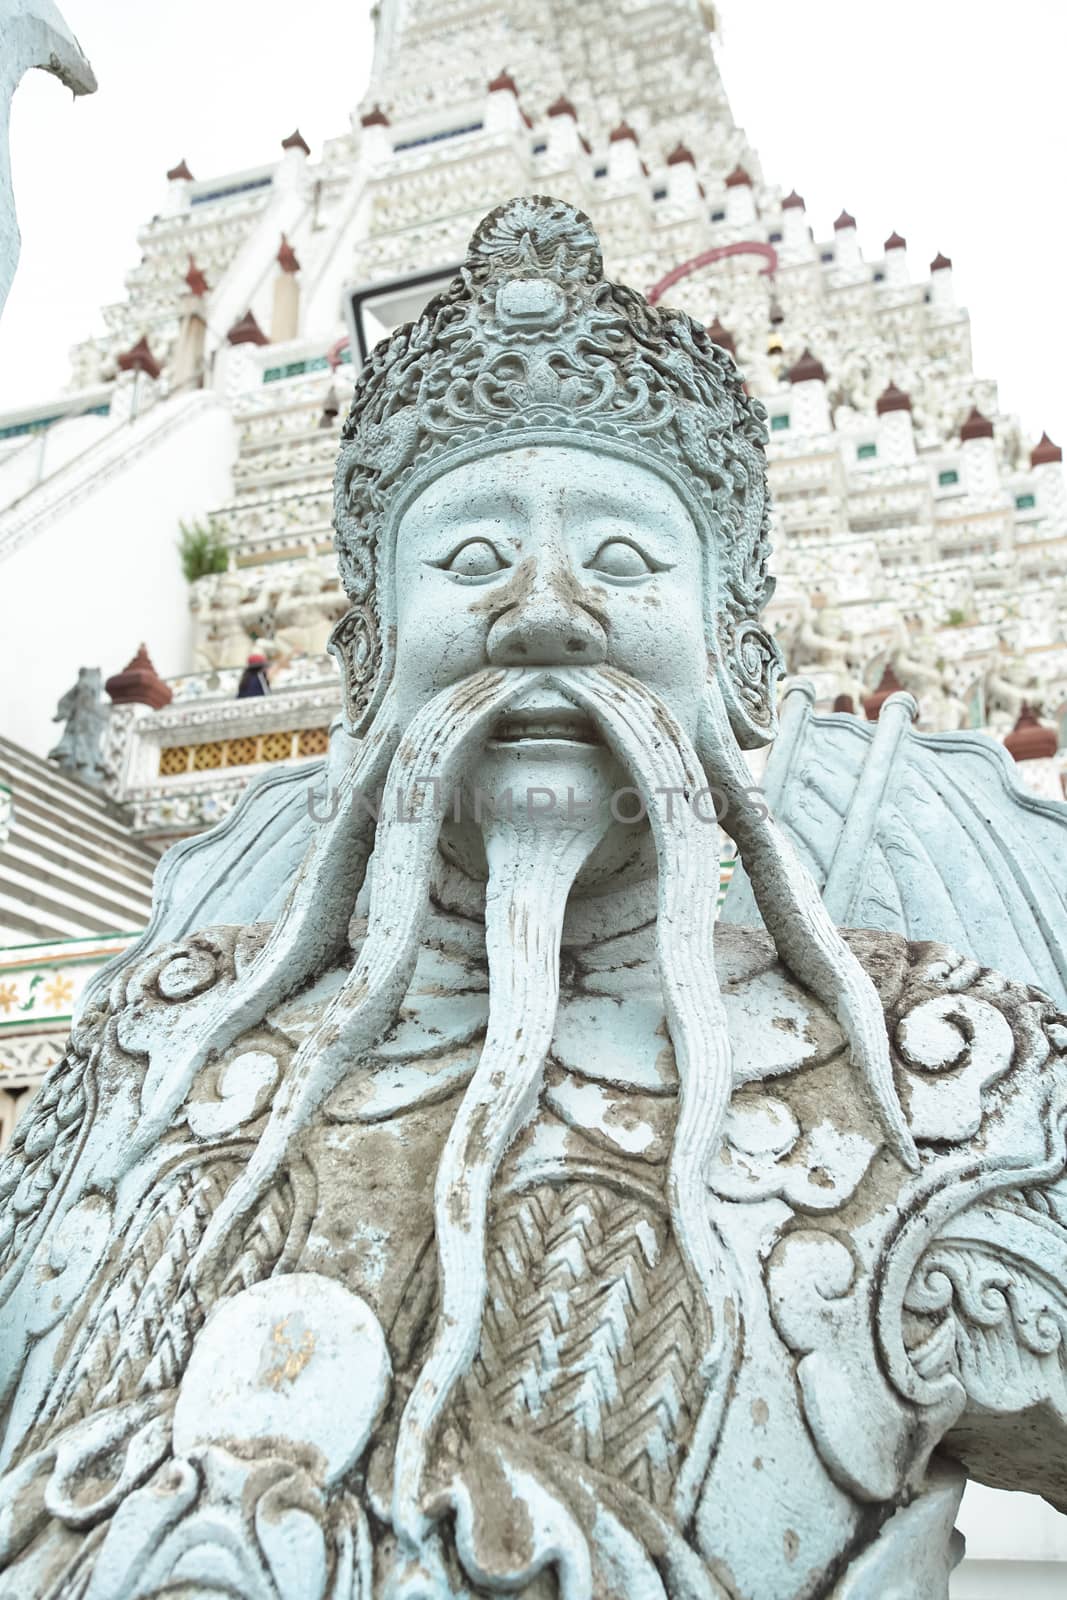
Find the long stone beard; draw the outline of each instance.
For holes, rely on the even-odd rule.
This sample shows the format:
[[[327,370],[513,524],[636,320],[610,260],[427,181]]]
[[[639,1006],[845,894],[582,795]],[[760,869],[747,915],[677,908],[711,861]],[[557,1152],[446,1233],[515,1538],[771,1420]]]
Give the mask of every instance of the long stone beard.
[[[558,1009],[560,944],[567,899],[576,874],[605,832],[610,794],[603,766],[591,775],[601,824],[582,829],[558,814],[533,826],[493,810],[484,830],[487,860],[486,935],[490,984],[489,1026],[479,1065],[457,1113],[438,1170],[434,1200],[440,1303],[434,1337],[401,1419],[394,1462],[392,1523],[412,1558],[423,1548],[431,1527],[422,1492],[438,1426],[479,1348],[487,1288],[487,1222],[493,1177],[514,1138],[536,1109]],[[694,749],[661,702],[638,682],[606,668],[555,670],[542,675],[591,717],[605,744],[636,786],[649,816],[658,862],[657,956],[667,1020],[679,1072],[679,1109],[667,1186],[671,1227],[703,1311],[701,1386],[707,1397],[691,1441],[700,1460],[716,1431],[738,1347],[739,1311],[730,1299],[724,1250],[713,1232],[704,1175],[721,1136],[732,1080],[726,1018],[716,980],[712,946],[718,887],[718,849],[688,801],[705,782]],[[684,1471],[677,1487],[680,1503],[692,1502],[696,1485]],[[442,1496],[434,1496],[433,1519],[442,1515]]]
[[[696,753],[658,698],[633,679],[605,668],[485,671],[439,694],[413,720],[399,741],[387,724],[361,753],[358,772],[343,789],[336,816],[312,847],[286,908],[258,960],[233,989],[211,1036],[182,1051],[182,1080],[210,1046],[220,1050],[301,984],[336,944],[345,909],[350,913],[364,872],[369,783],[389,758],[376,833],[367,936],[350,975],[294,1058],[251,1159],[219,1205],[188,1267],[182,1284],[212,1301],[234,1246],[301,1134],[353,1064],[371,1059],[373,1047],[393,1021],[411,982],[420,943],[439,835],[452,792],[481,756],[494,723],[532,688],[552,684],[584,710],[639,791],[648,811],[659,867],[658,957],[666,1011],[680,1078],[678,1125],[668,1181],[672,1225],[706,1310],[707,1377],[730,1363],[724,1340],[738,1318],[725,1314],[721,1259],[708,1218],[703,1173],[719,1138],[730,1091],[729,1047],[712,957],[719,851],[691,807],[672,797],[694,795],[704,784]],[[594,823],[516,828],[494,814],[486,823],[490,1019],[481,1061],[462,1101],[441,1161],[434,1197],[440,1308],[435,1338],[402,1420],[397,1455],[395,1518],[398,1533],[415,1543],[425,1531],[420,1490],[437,1423],[477,1350],[484,1301],[486,1217],[493,1176],[514,1137],[535,1108],[556,1017],[562,920],[573,879],[605,832],[610,786],[602,763]],[[343,852],[356,844],[356,873]]]
[[[394,1019],[414,974],[442,822],[452,793],[484,749],[494,723],[532,688],[551,684],[585,712],[642,797],[657,854],[657,955],[665,1012],[678,1070],[678,1116],[667,1178],[669,1222],[702,1311],[701,1405],[674,1496],[674,1512],[683,1525],[691,1514],[723,1414],[742,1339],[740,1300],[731,1287],[728,1256],[713,1227],[705,1176],[720,1141],[732,1085],[729,1039],[712,956],[719,855],[714,836],[690,802],[708,779],[694,746],[656,695],[627,675],[601,667],[485,671],[441,693],[416,716],[398,744],[387,729],[360,765],[363,779],[391,754],[376,835],[367,937],[351,973],[293,1062],[254,1155],[212,1219],[185,1279],[212,1294],[230,1248],[312,1118],[353,1064],[372,1059],[373,1047]],[[402,1545],[415,1559],[446,1507],[437,1495],[430,1516],[423,1487],[441,1419],[477,1352],[485,1303],[487,1222],[493,1179],[507,1150],[537,1105],[558,1004],[562,922],[571,885],[604,830],[579,826],[514,827],[494,812],[486,823],[486,921],[490,974],[490,1017],[481,1059],[457,1112],[438,1170],[434,1200],[439,1309],[430,1347],[399,1422],[391,1520]],[[766,922],[788,962],[843,1019],[870,1082],[881,1067],[864,1055],[881,1022],[880,1005],[821,908],[813,883],[773,870],[787,856],[775,825],[739,822],[737,831],[758,893]],[[358,832],[354,818],[367,809],[365,788],[353,780],[323,841],[316,842],[280,923],[231,1007],[226,1032],[305,982],[309,956],[299,935],[313,937],[315,894],[328,913],[328,933],[317,932],[316,953],[336,942],[342,904],[351,910],[363,868],[338,892],[344,843]],[[743,807],[743,766],[722,749],[724,718],[712,706],[701,738],[713,782],[726,777],[732,808]]]

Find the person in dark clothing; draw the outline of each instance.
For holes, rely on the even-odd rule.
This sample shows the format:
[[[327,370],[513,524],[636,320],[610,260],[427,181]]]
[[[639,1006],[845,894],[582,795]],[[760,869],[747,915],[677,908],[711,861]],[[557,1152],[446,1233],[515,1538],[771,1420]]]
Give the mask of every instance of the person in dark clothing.
[[[253,653],[248,658],[237,689],[237,698],[246,698],[266,695],[270,693],[270,686],[265,655]]]

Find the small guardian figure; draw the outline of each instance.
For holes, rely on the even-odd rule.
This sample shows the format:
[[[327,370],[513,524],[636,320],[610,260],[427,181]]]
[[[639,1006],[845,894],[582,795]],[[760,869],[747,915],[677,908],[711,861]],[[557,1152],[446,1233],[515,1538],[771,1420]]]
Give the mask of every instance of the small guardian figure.
[[[102,676],[100,668],[79,668],[78,680],[59,701],[53,721],[66,723],[58,744],[49,752],[49,757],[67,774],[92,787],[99,787],[108,775],[102,760],[102,747],[109,716],[109,707],[102,694]]]
[[[330,597],[325,593],[317,559],[301,565],[279,597],[274,609],[275,623],[275,638],[287,657],[324,655],[331,630],[329,611]]]

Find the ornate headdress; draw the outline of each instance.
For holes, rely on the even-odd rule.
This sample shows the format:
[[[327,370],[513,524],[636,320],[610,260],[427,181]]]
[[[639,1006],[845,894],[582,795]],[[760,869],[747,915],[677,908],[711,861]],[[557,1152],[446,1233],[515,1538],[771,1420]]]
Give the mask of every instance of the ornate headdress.
[[[420,315],[376,347],[357,383],[335,477],[335,527],[341,574],[354,606],[335,632],[333,647],[345,671],[348,720],[357,731],[366,725],[392,672],[393,550],[399,518],[426,484],[459,463],[521,445],[566,444],[637,459],[668,480],[690,512],[706,548],[706,629],[736,734],[744,745],[762,744],[774,734],[774,688],[781,656],[758,622],[770,593],[764,409],[747,395],[731,358],[683,312],[652,307],[636,292],[605,280],[599,242],[589,218],[562,201],[534,197],[514,199],[490,213],[478,227],[459,275]]]

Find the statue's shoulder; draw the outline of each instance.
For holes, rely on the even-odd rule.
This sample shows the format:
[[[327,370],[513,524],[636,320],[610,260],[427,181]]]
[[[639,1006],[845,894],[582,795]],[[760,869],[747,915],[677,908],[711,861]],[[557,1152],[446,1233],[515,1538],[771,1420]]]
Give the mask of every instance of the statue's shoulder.
[[[883,1191],[888,1214],[906,1203],[921,1208],[927,1195],[965,1161],[971,1171],[1062,1170],[1067,1156],[1064,1134],[1067,1102],[1067,1020],[1048,996],[937,943],[909,941],[894,933],[850,929],[844,936],[878,992],[884,1012],[894,1083],[922,1160],[922,1171],[913,1177],[887,1156],[877,1111],[853,1063],[838,1020],[783,966],[761,930],[724,928],[718,964],[731,1030],[735,1083],[723,1154],[713,1171],[713,1185],[724,1198],[741,1199],[777,1194],[818,1213],[841,1210],[860,1189],[869,1210],[872,1181]]]
[[[72,1044],[89,1054],[106,1041],[128,1055],[150,1052],[154,1041],[172,1037],[175,1023],[192,1021],[191,1013],[206,1014],[253,963],[271,934],[270,923],[246,925],[209,925],[133,954],[114,974],[106,989],[97,991],[72,1032]]]
[[[846,938],[882,997],[895,1086],[919,1151],[919,1170],[911,1172],[888,1150],[874,1109],[845,1047],[781,1077],[743,1084],[733,1095],[722,1149],[708,1171],[716,1216],[759,1254],[776,1338],[799,1364],[804,1414],[820,1453],[836,1480],[873,1502],[919,1491],[931,1450],[941,1446],[987,1484],[1031,1490],[1067,1507],[1063,1422],[1067,1415],[1067,1020],[1047,995],[938,944],[909,942],[893,934],[850,932]],[[774,967],[768,978],[783,995],[789,976]]]

